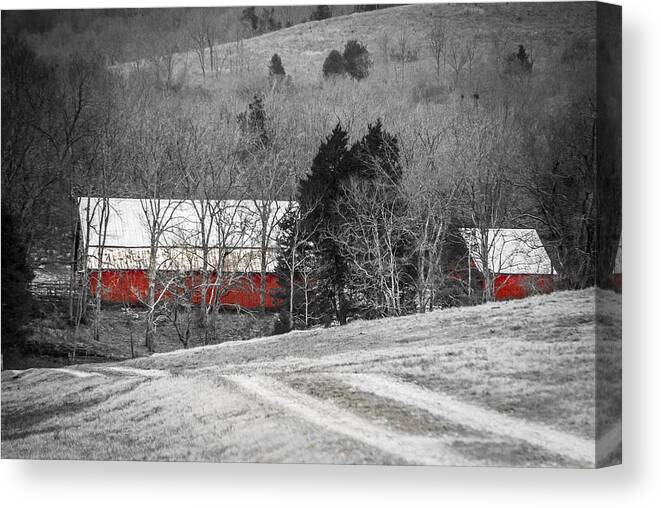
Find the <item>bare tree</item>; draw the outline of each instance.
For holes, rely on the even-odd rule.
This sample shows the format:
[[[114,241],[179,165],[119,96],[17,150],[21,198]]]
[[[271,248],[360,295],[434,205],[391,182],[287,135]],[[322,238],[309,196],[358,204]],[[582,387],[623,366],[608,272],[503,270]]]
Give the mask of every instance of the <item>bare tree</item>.
[[[96,186],[98,221],[95,225],[97,229],[95,237],[98,238],[97,257],[97,284],[95,294],[95,309],[93,329],[93,336],[94,340],[100,340],[100,329],[102,294],[102,283],[103,267],[109,220],[112,212],[110,198],[117,181],[123,176],[123,167],[125,163],[126,132],[122,127],[118,116],[122,114],[120,108],[110,108],[99,129],[95,161],[97,168]],[[79,301],[79,312],[81,315],[85,307],[85,298],[81,297]],[[87,281],[85,279],[81,291],[86,294]]]
[[[60,70],[57,77],[58,85],[55,106],[48,121],[41,130],[48,142],[48,149],[55,164],[54,177],[64,183],[71,204],[76,203],[76,199],[83,189],[89,188],[89,179],[96,180],[96,163],[105,129],[109,126],[113,94],[110,77],[100,69],[100,63],[96,55],[91,56],[76,54]],[[71,231],[71,250],[68,315],[70,323],[77,327],[75,297],[77,292],[76,281],[76,270],[78,263],[77,240],[78,210],[72,205],[69,220]]]
[[[468,61],[468,54],[466,50],[466,44],[463,39],[455,36],[448,39],[445,48],[448,64],[454,73],[453,84],[453,90],[458,87],[461,76]]]
[[[348,263],[350,274],[349,280],[350,290],[364,296],[358,299],[369,317],[401,315],[402,311],[402,283],[406,277],[405,267],[408,260],[402,257],[401,247],[409,233],[407,220],[401,209],[402,202],[393,196],[393,185],[386,179],[365,180],[361,178],[351,178],[343,185],[341,197],[337,204],[336,210],[340,221],[338,228],[332,233]]]
[[[494,282],[495,274],[490,263],[490,253],[493,249],[494,236],[489,232],[504,227],[518,216],[517,203],[513,196],[513,188],[511,178],[513,171],[513,164],[520,150],[518,141],[515,135],[517,126],[512,116],[504,109],[487,110],[462,107],[452,122],[451,130],[454,146],[452,161],[462,175],[462,186],[460,199],[462,215],[465,221],[476,231],[477,247],[473,250],[479,253],[484,281],[483,301],[491,301],[494,296]]]
[[[406,64],[415,61],[418,57],[418,53],[417,49],[412,41],[412,37],[411,34],[406,26],[402,26],[395,41],[393,48],[391,50],[390,57],[400,62],[401,66],[401,73],[402,79],[404,79]]]
[[[595,222],[596,206],[595,185],[597,180],[596,131],[597,116],[594,102],[586,98],[573,104],[571,115],[562,114],[541,122],[529,122],[529,129],[526,134],[525,153],[528,165],[517,180],[517,188],[523,189],[532,199],[533,207],[525,216],[533,219],[542,227],[550,248],[554,251],[556,265],[566,287],[581,288],[594,283],[595,235]]]
[[[280,225],[279,246],[281,250],[279,257],[279,263],[278,270],[281,276],[286,275],[288,280],[289,298],[289,314],[292,318],[291,325],[295,326],[294,316],[298,290],[303,291],[303,322],[305,327],[309,327],[310,292],[313,286],[313,276],[316,266],[314,246],[311,239],[317,234],[317,230],[320,224],[315,225],[311,224],[310,218],[315,206],[310,206],[307,212],[303,212],[296,202],[292,199],[285,212]],[[302,226],[306,220],[306,229]]]
[[[388,69],[388,67],[390,60],[391,40],[390,35],[387,31],[383,31],[379,37],[378,42],[379,47],[381,52],[382,60],[384,67],[384,69]]]
[[[198,59],[203,76],[206,77],[206,69],[207,31],[207,16],[203,9],[194,9],[187,23],[187,33],[193,45],[193,49]],[[212,55],[210,53],[210,60],[213,61]]]
[[[183,43],[186,33],[182,31],[181,18],[172,9],[164,9],[160,11],[155,11],[152,15],[152,28],[149,32],[144,34],[142,42],[144,51],[154,70],[156,83],[160,85],[164,76],[164,83],[166,88],[170,89],[179,85],[175,80],[174,72],[178,53],[183,50]]]
[[[138,116],[135,121],[139,124],[131,134],[135,152],[130,162],[133,166],[135,180],[138,184],[140,193],[143,225],[148,233],[149,249],[147,256],[148,293],[145,303],[148,309],[147,324],[145,335],[145,346],[152,352],[155,347],[155,320],[158,307],[164,297],[163,292],[157,288],[159,272],[167,261],[160,254],[160,249],[172,241],[173,228],[178,225],[177,211],[183,200],[171,198],[181,187],[181,176],[176,170],[176,125],[167,107],[163,107],[148,117]],[[169,278],[167,284],[174,283]]]
[[[259,223],[260,280],[260,308],[263,313],[266,309],[266,296],[267,272],[273,260],[268,258],[273,249],[273,243],[275,239],[280,220],[286,208],[286,203],[270,196],[277,196],[286,183],[271,174],[271,178],[267,177],[263,179],[262,196],[265,199],[258,200],[254,198],[253,203]]]
[[[215,9],[198,8],[193,10],[187,24],[187,32],[190,39],[193,44],[193,48],[201,68],[204,77],[207,69],[219,77],[224,59],[219,52],[218,44],[228,30],[228,25],[229,21],[226,15],[219,15]],[[208,54],[208,68],[206,64],[207,58]]]
[[[446,244],[450,233],[450,224],[455,215],[463,182],[461,176],[454,173],[453,166],[444,154],[445,128],[433,127],[418,127],[416,134],[415,150],[419,155],[418,160],[409,163],[405,188],[407,196],[410,225],[415,246],[417,306],[419,313],[433,306],[435,289],[444,285],[446,273],[442,266]]]
[[[440,80],[441,70],[441,59],[443,64],[443,68],[445,71],[446,59],[446,53],[447,31],[444,20],[442,19],[436,18],[429,34],[429,38],[428,42],[435,63],[437,79]]]

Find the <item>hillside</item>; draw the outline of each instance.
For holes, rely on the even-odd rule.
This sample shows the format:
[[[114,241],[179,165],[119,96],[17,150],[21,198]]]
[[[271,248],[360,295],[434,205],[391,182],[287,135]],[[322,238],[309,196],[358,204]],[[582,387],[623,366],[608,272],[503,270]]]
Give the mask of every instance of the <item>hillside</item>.
[[[599,464],[621,451],[617,408],[620,398],[620,295],[590,289],[390,319],[352,322],[345,327],[294,332],[280,336],[160,354],[122,363],[2,372],[2,458],[220,461],[568,466],[589,467],[595,464],[594,434],[600,439]],[[604,392],[595,423],[595,360]]]
[[[177,54],[177,72],[186,66],[189,84],[201,84],[211,89],[222,84],[222,76],[232,72],[228,61],[240,51],[248,62],[246,68],[263,73],[273,52],[280,55],[288,73],[298,82],[311,82],[320,79],[322,62],[332,49],[341,50],[349,39],[358,39],[367,46],[377,67],[383,63],[383,40],[386,35],[391,49],[396,49],[404,35],[409,46],[418,51],[418,60],[408,70],[414,73],[432,64],[427,38],[435,20],[442,19],[447,25],[448,33],[458,37],[476,36],[480,45],[486,49],[492,44],[494,36],[504,36],[514,51],[517,44],[525,44],[535,51],[536,63],[542,68],[560,47],[575,35],[586,33],[596,25],[594,6],[584,2],[564,3],[561,11],[552,3],[440,4],[417,4],[334,17],[322,21],[302,23],[260,36],[244,40],[240,43],[229,43],[215,47],[218,54],[225,57],[220,80],[211,78],[203,82],[201,70],[193,52]],[[133,67],[134,63],[122,64],[124,70]]]
[[[172,79],[179,91],[166,97],[172,104],[176,115],[193,118],[204,126],[221,119],[231,127],[256,94],[263,96],[269,130],[281,140],[280,150],[286,151],[291,174],[298,177],[307,173],[319,144],[339,121],[347,127],[352,141],[362,136],[368,125],[380,118],[388,131],[396,135],[406,157],[407,177],[432,155],[440,160],[453,148],[445,135],[433,154],[424,154],[421,139],[445,132],[459,121],[464,113],[463,97],[477,97],[487,105],[491,100],[495,106],[506,94],[520,100],[524,115],[567,118],[567,104],[592,92],[593,80],[582,77],[590,74],[596,17],[593,5],[587,3],[547,4],[504,3],[500,4],[458,4],[412,5],[335,17],[317,22],[303,23],[253,38],[242,39],[215,47],[216,59],[221,62],[217,71],[203,76],[195,52],[180,53],[174,56]],[[342,50],[351,38],[366,44],[373,64],[368,78],[358,81],[350,79],[324,80],[321,66],[332,49]],[[464,64],[456,76],[449,58],[443,60],[438,74],[429,43],[429,33],[437,20],[442,21],[448,46],[455,43],[463,53],[465,44],[475,44],[473,62]],[[534,60],[534,72],[523,90],[502,76],[503,59],[515,52],[521,43]],[[290,81],[275,87],[268,76],[268,63],[274,53],[279,54]],[[127,62],[116,67],[126,76],[137,69],[152,83],[154,71],[149,62]],[[576,61],[564,62],[565,53],[577,48]],[[410,60],[403,63],[396,55],[404,51],[413,54]]]
[[[166,117],[174,124],[190,122],[202,131],[216,129],[222,132],[213,134],[215,140],[230,140],[237,136],[237,115],[246,111],[255,94],[263,95],[270,132],[279,139],[277,158],[284,159],[295,188],[296,179],[308,172],[319,144],[339,121],[348,129],[352,142],[364,134],[367,126],[380,117],[386,130],[397,136],[405,162],[405,180],[415,185],[416,175],[432,157],[443,171],[448,171],[446,159],[456,147],[447,144],[453,141],[444,134],[436,147],[427,146],[420,140],[436,138],[462,119],[461,97],[479,96],[485,102],[499,94],[499,87],[510,86],[499,82],[497,62],[523,44],[534,58],[534,72],[529,87],[532,100],[522,100],[528,114],[537,119],[567,118],[574,95],[583,96],[585,84],[573,65],[558,73],[563,54],[577,39],[592,45],[595,22],[594,5],[586,3],[565,3],[562,8],[546,3],[533,4],[507,3],[499,4],[458,4],[412,5],[335,17],[317,22],[307,22],[264,35],[217,46],[215,50],[221,63],[218,73],[203,74],[194,51],[175,55],[173,73],[177,91],[164,92],[162,83],[155,85],[153,64],[143,61],[125,63],[112,67],[134,77],[118,93],[116,108],[121,131],[132,133],[120,151],[129,158],[142,150],[133,120]],[[465,67],[455,87],[451,64],[444,63],[438,76],[427,38],[435,20],[443,20],[448,38],[460,43],[476,40],[476,54],[470,75]],[[368,79],[357,81],[351,79],[323,80],[321,73],[323,61],[332,49],[342,50],[345,43],[355,37],[368,47],[373,63]],[[65,256],[71,238],[54,253],[50,247],[66,238],[61,232],[71,229],[65,204],[58,202],[55,220],[49,206],[44,209],[48,222],[37,230],[35,242],[39,262],[49,262]],[[268,77],[267,65],[273,53],[279,53],[291,83],[274,88]],[[132,176],[121,173],[128,165],[123,165],[111,192],[118,197],[141,195]],[[417,56],[403,65],[390,54],[401,50],[402,43]],[[173,125],[170,129],[184,137],[190,134]],[[136,116],[136,104],[147,106]],[[520,91],[508,91],[507,95],[521,96]],[[57,189],[59,202],[64,190]]]

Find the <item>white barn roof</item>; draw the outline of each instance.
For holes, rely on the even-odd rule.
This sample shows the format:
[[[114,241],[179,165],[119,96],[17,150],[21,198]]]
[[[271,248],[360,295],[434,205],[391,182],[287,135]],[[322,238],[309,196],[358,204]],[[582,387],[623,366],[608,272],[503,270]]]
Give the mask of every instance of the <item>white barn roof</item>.
[[[502,274],[555,274],[551,261],[535,229],[489,229],[487,233],[487,243],[489,247],[488,258],[489,268],[493,273]],[[479,230],[475,228],[462,228],[460,232],[469,249],[471,258],[479,270],[483,273],[483,264],[480,254]]]
[[[267,270],[274,268],[277,226],[291,203],[287,201],[227,200],[220,201],[110,198],[107,203],[109,212],[105,244],[102,240],[102,198],[83,197],[78,200],[82,242],[87,248],[87,269],[98,269],[99,246],[104,243],[103,269],[148,269],[152,229],[155,221],[161,230],[157,254],[157,266],[163,270],[194,270],[202,268],[202,226],[204,218],[204,236],[212,249],[210,263],[218,267],[219,246],[231,252],[225,263],[224,271],[259,271],[262,223],[259,212],[263,205],[269,206],[267,229],[273,228],[267,258]]]

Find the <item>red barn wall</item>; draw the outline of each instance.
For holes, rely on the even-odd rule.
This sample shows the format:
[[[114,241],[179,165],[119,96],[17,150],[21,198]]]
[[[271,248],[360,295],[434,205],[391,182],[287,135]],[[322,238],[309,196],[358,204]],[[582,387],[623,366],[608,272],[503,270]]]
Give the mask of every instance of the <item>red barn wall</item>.
[[[516,274],[514,275],[500,274],[494,278],[494,295],[496,300],[520,299],[535,294],[552,292],[554,288],[554,280],[552,275],[542,275]]]
[[[101,298],[104,303],[122,303],[137,304],[146,300],[149,286],[149,279],[145,270],[103,270],[101,276],[102,289]],[[248,274],[226,281],[221,289],[223,293],[220,297],[221,304],[228,306],[239,306],[245,309],[254,310],[259,309],[261,274]],[[283,304],[283,300],[274,295],[282,290],[275,275],[266,274],[266,292],[265,307],[270,310],[279,310]],[[184,276],[183,283],[177,287],[169,288],[169,293],[176,291],[183,291],[185,287],[192,291],[192,300],[194,304],[199,304],[201,300],[201,292],[199,288],[202,278],[200,273]],[[90,274],[90,291],[95,295],[98,281],[98,272],[93,270]],[[214,287],[209,287],[206,293],[206,301],[210,302],[213,297]],[[210,282],[215,284],[216,278],[215,273],[211,278]]]

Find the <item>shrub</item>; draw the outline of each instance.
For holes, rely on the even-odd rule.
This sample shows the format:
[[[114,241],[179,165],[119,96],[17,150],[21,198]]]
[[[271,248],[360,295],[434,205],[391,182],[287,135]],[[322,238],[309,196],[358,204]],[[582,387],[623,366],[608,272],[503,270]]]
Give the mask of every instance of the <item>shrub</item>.
[[[272,333],[272,335],[277,335],[287,333],[292,329],[291,321],[291,317],[288,311],[282,310],[277,314]]]
[[[342,75],[346,74],[347,70],[345,59],[337,50],[332,50],[329,54],[324,62],[323,67],[323,74],[326,78],[334,76]]]
[[[369,70],[372,64],[371,58],[367,49],[363,44],[356,40],[351,40],[346,43],[343,55],[345,62],[347,72],[354,78],[359,80],[366,78],[369,74]]]
[[[449,95],[447,89],[441,85],[434,83],[430,83],[425,80],[420,80],[413,86],[411,94],[412,101],[415,103],[445,103]]]
[[[310,15],[310,21],[319,21],[330,18],[332,14],[330,7],[327,5],[318,5],[314,12]]]
[[[518,45],[518,51],[511,54],[507,57],[506,64],[507,66],[506,71],[513,74],[520,73],[531,73],[533,66],[533,62],[523,45]]]
[[[259,19],[259,33],[266,33],[276,31],[282,28],[282,23],[276,20],[275,14],[275,10],[273,7],[269,9],[265,7],[262,9],[261,16]]]
[[[469,296],[465,284],[461,281],[448,278],[441,287],[437,289],[434,295],[434,304],[443,308],[472,305],[476,303],[475,298],[479,292],[475,292],[473,297]]]
[[[270,60],[269,69],[269,75],[275,77],[282,76],[286,75],[281,59],[278,54],[274,54]]]
[[[264,146],[268,145],[269,140],[269,136],[266,124],[266,113],[261,95],[255,95],[252,102],[248,106],[248,111],[237,114],[237,121],[243,133],[251,136],[255,136]]]
[[[390,59],[394,61],[406,63],[417,61],[419,59],[418,50],[417,48],[407,48],[404,53],[400,50],[402,49],[393,48],[389,54]]]
[[[243,9],[240,21],[244,24],[249,27],[254,31],[257,31],[259,24],[259,18],[256,13],[256,9],[253,5],[253,7],[247,7]]]

